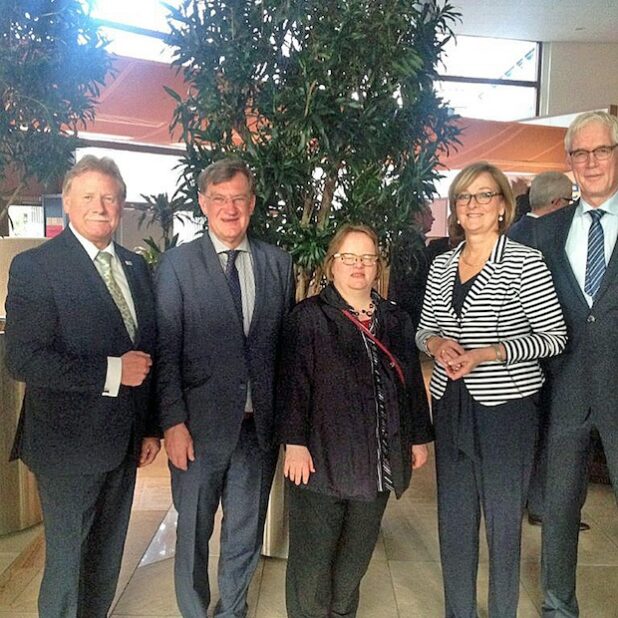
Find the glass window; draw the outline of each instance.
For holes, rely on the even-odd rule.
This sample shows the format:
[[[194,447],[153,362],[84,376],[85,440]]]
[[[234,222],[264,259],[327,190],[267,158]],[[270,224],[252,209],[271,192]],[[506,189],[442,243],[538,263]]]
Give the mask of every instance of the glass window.
[[[144,29],[152,30],[164,33],[168,31],[167,18],[168,11],[160,0],[141,0],[132,2],[127,0],[94,0],[91,15],[95,18]],[[172,0],[167,4],[180,5],[179,1]]]
[[[438,92],[449,104],[457,114],[465,117],[491,120],[508,121],[515,119],[529,118],[536,114],[536,102],[537,94],[535,88],[519,86],[457,82],[440,81],[435,84]]]
[[[454,76],[496,79],[507,79],[536,81],[537,77],[538,57],[538,46],[536,42],[499,39],[491,39],[479,37],[460,36],[456,39],[452,39],[444,46],[445,58],[443,76]]]
[[[172,54],[170,48],[162,41],[163,37],[169,30],[167,19],[169,11],[161,0],[141,0],[137,2],[130,2],[126,0],[94,0],[91,15],[101,23],[101,32],[109,41],[108,50],[119,55],[168,63],[172,62]],[[179,5],[181,0],[169,0],[170,5]]]
[[[465,36],[459,36],[446,44],[443,69],[435,87],[457,114],[467,117],[508,121],[525,119],[537,115],[539,90],[539,64],[541,45],[535,42]]]

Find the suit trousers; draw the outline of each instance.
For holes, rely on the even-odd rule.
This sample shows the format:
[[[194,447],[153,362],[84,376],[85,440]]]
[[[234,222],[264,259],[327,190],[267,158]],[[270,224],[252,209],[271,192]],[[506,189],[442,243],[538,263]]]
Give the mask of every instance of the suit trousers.
[[[614,491],[618,502],[618,433],[615,420],[610,423],[595,420],[593,416],[589,416],[584,422],[578,425],[569,425],[557,421],[550,425],[548,449],[548,462],[546,492],[546,507],[542,531],[542,582],[544,591],[543,618],[574,618],[580,615],[576,595],[576,581],[577,551],[581,513],[588,483],[592,428],[596,427],[600,434]]]
[[[43,618],[106,618],[115,594],[130,515],[135,484],[136,464],[127,460],[112,471],[98,474],[50,475],[36,474],[43,514],[46,552],[45,567],[38,600],[39,616]]]
[[[254,419],[243,420],[237,446],[228,460],[220,461],[201,454],[189,466],[187,471],[179,470],[170,464],[173,500],[178,516],[175,568],[175,587],[178,606],[183,618],[206,618],[211,599],[210,585],[208,572],[209,542],[213,532],[215,515],[221,503],[223,514],[221,528],[218,573],[219,600],[213,614],[218,618],[245,618],[247,611],[247,592],[259,559],[268,500],[276,463],[277,451],[264,452],[259,448]]]
[[[439,536],[445,598],[445,618],[477,618],[476,586],[478,564],[481,509],[484,516],[487,542],[489,551],[489,581],[488,614],[490,618],[516,618],[518,604],[522,515],[527,497],[529,480],[534,455],[538,421],[538,409],[535,401],[530,397],[495,406],[482,406],[474,401],[471,422],[477,451],[475,455],[463,451],[453,443],[451,410],[440,400],[434,402],[434,420],[436,436],[436,458]]]
[[[340,499],[295,486],[289,482],[289,552],[286,576],[286,601],[288,618],[355,618],[358,606],[360,583],[367,570],[378,537],[382,517],[391,492],[380,492],[375,500],[369,502],[365,501]]]

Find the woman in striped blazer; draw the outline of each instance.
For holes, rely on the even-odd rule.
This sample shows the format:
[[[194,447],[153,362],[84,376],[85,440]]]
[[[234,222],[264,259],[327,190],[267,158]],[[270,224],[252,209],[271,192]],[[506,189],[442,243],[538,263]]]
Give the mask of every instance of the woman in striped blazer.
[[[439,531],[447,618],[473,618],[477,616],[476,600],[480,515],[483,511],[489,552],[489,618],[515,618],[518,604],[521,525],[538,426],[537,395],[545,379],[538,359],[561,353],[566,343],[566,328],[549,272],[540,252],[505,238],[504,233],[513,218],[515,206],[509,182],[501,171],[484,161],[468,166],[458,174],[449,190],[451,235],[465,239],[455,249],[436,257],[431,266],[416,344],[436,360],[430,387],[435,425]]]

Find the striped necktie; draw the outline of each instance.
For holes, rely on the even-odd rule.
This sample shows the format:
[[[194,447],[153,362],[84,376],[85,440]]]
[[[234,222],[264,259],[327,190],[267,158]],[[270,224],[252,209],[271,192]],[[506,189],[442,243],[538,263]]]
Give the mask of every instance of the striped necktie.
[[[130,338],[134,343],[137,329],[136,325],[126,300],[113,274],[111,262],[113,256],[109,253],[100,251],[95,258],[95,265],[122,316],[123,321]]]
[[[605,211],[597,209],[587,211],[592,220],[589,230],[584,290],[588,295],[594,299],[599,289],[606,268],[604,246],[604,234],[601,219],[605,213]]]

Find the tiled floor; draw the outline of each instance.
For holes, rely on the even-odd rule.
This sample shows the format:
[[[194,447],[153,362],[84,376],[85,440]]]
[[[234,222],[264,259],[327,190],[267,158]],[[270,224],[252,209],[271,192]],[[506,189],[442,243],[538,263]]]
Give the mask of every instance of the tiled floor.
[[[362,586],[359,618],[438,618],[443,615],[441,578],[437,535],[434,468],[432,462],[414,476],[412,487],[400,501],[391,500],[384,517],[381,535],[371,564]],[[140,472],[113,618],[165,618],[178,616],[173,589],[173,513],[169,513],[171,502],[168,473],[163,456],[154,465]],[[581,535],[578,583],[582,618],[618,618],[618,515],[611,488],[592,484],[584,511],[585,519],[592,524],[592,530]],[[36,618],[36,594],[40,583],[43,554],[41,526],[0,539],[0,618]],[[285,560],[263,558],[252,582],[249,601],[251,618],[284,618]],[[539,617],[540,590],[538,585],[540,529],[524,524],[519,618]],[[480,617],[486,617],[487,554],[483,547],[479,572]],[[212,553],[218,554],[217,541],[213,538]],[[216,582],[214,564],[211,569],[212,582]]]

